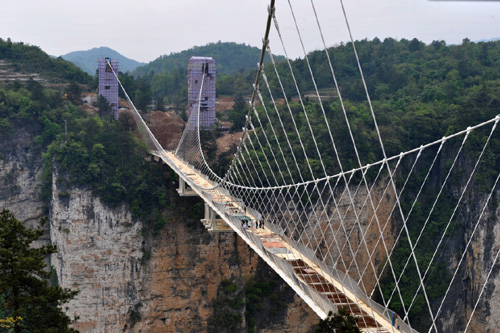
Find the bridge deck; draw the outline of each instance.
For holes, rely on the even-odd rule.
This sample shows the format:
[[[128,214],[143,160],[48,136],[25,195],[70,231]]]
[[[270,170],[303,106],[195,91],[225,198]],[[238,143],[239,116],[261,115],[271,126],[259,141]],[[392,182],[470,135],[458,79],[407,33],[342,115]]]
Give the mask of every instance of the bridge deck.
[[[266,255],[273,255],[284,259],[292,266],[295,277],[314,291],[325,296],[336,308],[346,307],[350,313],[358,318],[358,327],[365,332],[396,333],[400,331],[395,328],[387,318],[375,311],[341,283],[297,250],[282,237],[271,230],[265,225],[263,229],[249,228],[241,228],[237,226],[223,213],[219,211],[221,217],[267,262],[283,277],[276,265],[272,265]],[[176,171],[186,182],[200,187],[209,188],[215,186],[216,184],[202,176],[199,172],[178,158],[171,152],[163,151],[157,155]],[[211,201],[222,203],[230,209],[244,211],[240,200],[229,195],[219,193],[211,197]],[[324,317],[326,311],[318,311],[318,306],[314,307],[306,295],[294,286],[290,279],[285,279],[298,294],[319,314]],[[267,254],[257,250],[250,241],[249,234],[256,236],[261,240],[268,253]],[[199,195],[210,205],[209,199],[202,191]],[[245,214],[255,222],[256,216],[250,213]],[[196,190],[196,186],[191,187]]]

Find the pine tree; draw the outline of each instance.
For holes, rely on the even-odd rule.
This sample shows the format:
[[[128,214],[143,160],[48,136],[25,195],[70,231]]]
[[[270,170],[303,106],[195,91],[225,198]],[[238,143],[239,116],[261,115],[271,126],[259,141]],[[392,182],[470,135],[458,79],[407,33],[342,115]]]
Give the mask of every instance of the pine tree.
[[[11,212],[5,209],[0,212],[0,296],[0,309],[5,319],[12,318],[18,319],[14,326],[14,332],[78,332],[68,327],[73,321],[62,311],[61,306],[75,296],[77,292],[57,286],[51,286],[49,280],[50,274],[43,259],[48,255],[56,252],[56,246],[48,245],[36,248],[30,246],[34,241],[38,240],[43,233],[42,227],[46,222],[46,218],[42,219],[38,228],[34,229],[27,228],[15,218]],[[0,331],[4,330],[0,326]]]
[[[108,101],[104,96],[100,95],[99,94],[97,102],[97,106],[99,110],[99,113],[100,117],[104,117],[112,115],[112,110],[111,106]]]

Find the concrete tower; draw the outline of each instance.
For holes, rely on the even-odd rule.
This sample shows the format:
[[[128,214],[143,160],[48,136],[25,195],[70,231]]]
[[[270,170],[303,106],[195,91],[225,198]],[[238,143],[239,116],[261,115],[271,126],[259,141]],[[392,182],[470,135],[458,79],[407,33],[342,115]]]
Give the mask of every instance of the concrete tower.
[[[112,60],[108,58],[98,60],[99,82],[99,95],[100,95],[106,98],[111,106],[112,113],[117,121],[118,118],[118,81],[113,72],[114,71],[118,76],[118,60]],[[107,63],[107,59],[111,64],[111,68]]]
[[[211,57],[190,57],[188,64],[188,103],[191,116],[192,115],[197,113],[198,109],[199,94],[203,77],[204,75],[202,94],[201,92],[200,114],[199,123],[201,129],[207,129],[215,125],[216,121],[215,98],[216,100],[216,77],[215,60]],[[197,127],[197,121],[193,121],[190,126],[190,130]]]

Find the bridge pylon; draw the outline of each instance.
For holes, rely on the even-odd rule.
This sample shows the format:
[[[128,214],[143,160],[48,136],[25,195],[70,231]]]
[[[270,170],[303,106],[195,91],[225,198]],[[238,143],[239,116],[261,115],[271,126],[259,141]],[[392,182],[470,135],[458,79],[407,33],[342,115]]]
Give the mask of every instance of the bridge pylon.
[[[177,190],[178,194],[182,197],[194,196],[198,196],[198,194],[188,186],[186,186],[186,184],[184,180],[180,177],[179,178],[179,187]]]
[[[204,214],[204,218],[200,220],[209,232],[235,232],[222,218],[218,218],[216,213],[210,206],[210,205],[205,202],[204,207],[205,207]]]

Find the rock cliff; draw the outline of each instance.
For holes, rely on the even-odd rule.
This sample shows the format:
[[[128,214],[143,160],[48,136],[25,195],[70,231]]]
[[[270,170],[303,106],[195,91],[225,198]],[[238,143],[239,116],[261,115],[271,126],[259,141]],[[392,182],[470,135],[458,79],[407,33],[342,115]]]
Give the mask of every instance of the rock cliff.
[[[10,209],[18,219],[27,224],[33,223],[49,211],[50,220],[44,240],[57,245],[59,253],[52,255],[50,263],[57,273],[58,281],[61,286],[79,290],[79,294],[67,304],[69,315],[80,316],[74,327],[82,332],[166,332],[207,331],[207,324],[214,311],[213,302],[218,295],[221,280],[231,280],[241,288],[246,280],[259,274],[278,282],[286,297],[286,307],[275,315],[263,314],[256,317],[256,327],[262,332],[308,331],[319,319],[307,306],[252,250],[233,233],[209,234],[199,221],[173,218],[160,234],[151,238],[142,222],[133,218],[126,205],[111,207],[105,204],[87,188],[69,187],[59,180],[63,177],[57,169],[53,171],[52,195],[48,208],[40,198],[41,177],[43,165],[40,151],[35,149],[33,133],[30,128],[20,128],[0,142],[0,208]],[[243,318],[241,325],[243,330],[246,325]],[[244,308],[240,311],[244,318]]]
[[[39,220],[44,212],[43,207],[43,203],[40,197],[40,180],[43,168],[42,163],[41,151],[37,149],[33,142],[32,128],[18,128],[13,132],[0,136],[0,208],[7,208],[15,215],[17,219],[26,224],[31,224]]]
[[[112,332],[118,330],[156,332],[169,332],[206,331],[209,319],[213,312],[212,302],[218,295],[218,288],[222,280],[228,279],[242,285],[245,279],[255,275],[259,269],[269,270],[244,242],[233,233],[209,234],[199,221],[187,222],[177,218],[172,219],[161,233],[152,239],[148,238],[141,222],[133,219],[124,205],[112,208],[107,207],[88,190],[75,188],[60,190],[57,184],[57,172],[54,176],[51,206],[51,240],[60,249],[52,258],[52,264],[55,268],[62,286],[80,290],[79,295],[69,303],[69,313],[81,317],[74,327],[83,332]],[[308,307],[289,289],[292,296],[291,303],[281,318],[274,318],[276,329],[266,328],[267,332],[282,332],[299,326],[303,332],[308,330],[319,320]],[[280,279],[275,273],[272,279]]]

